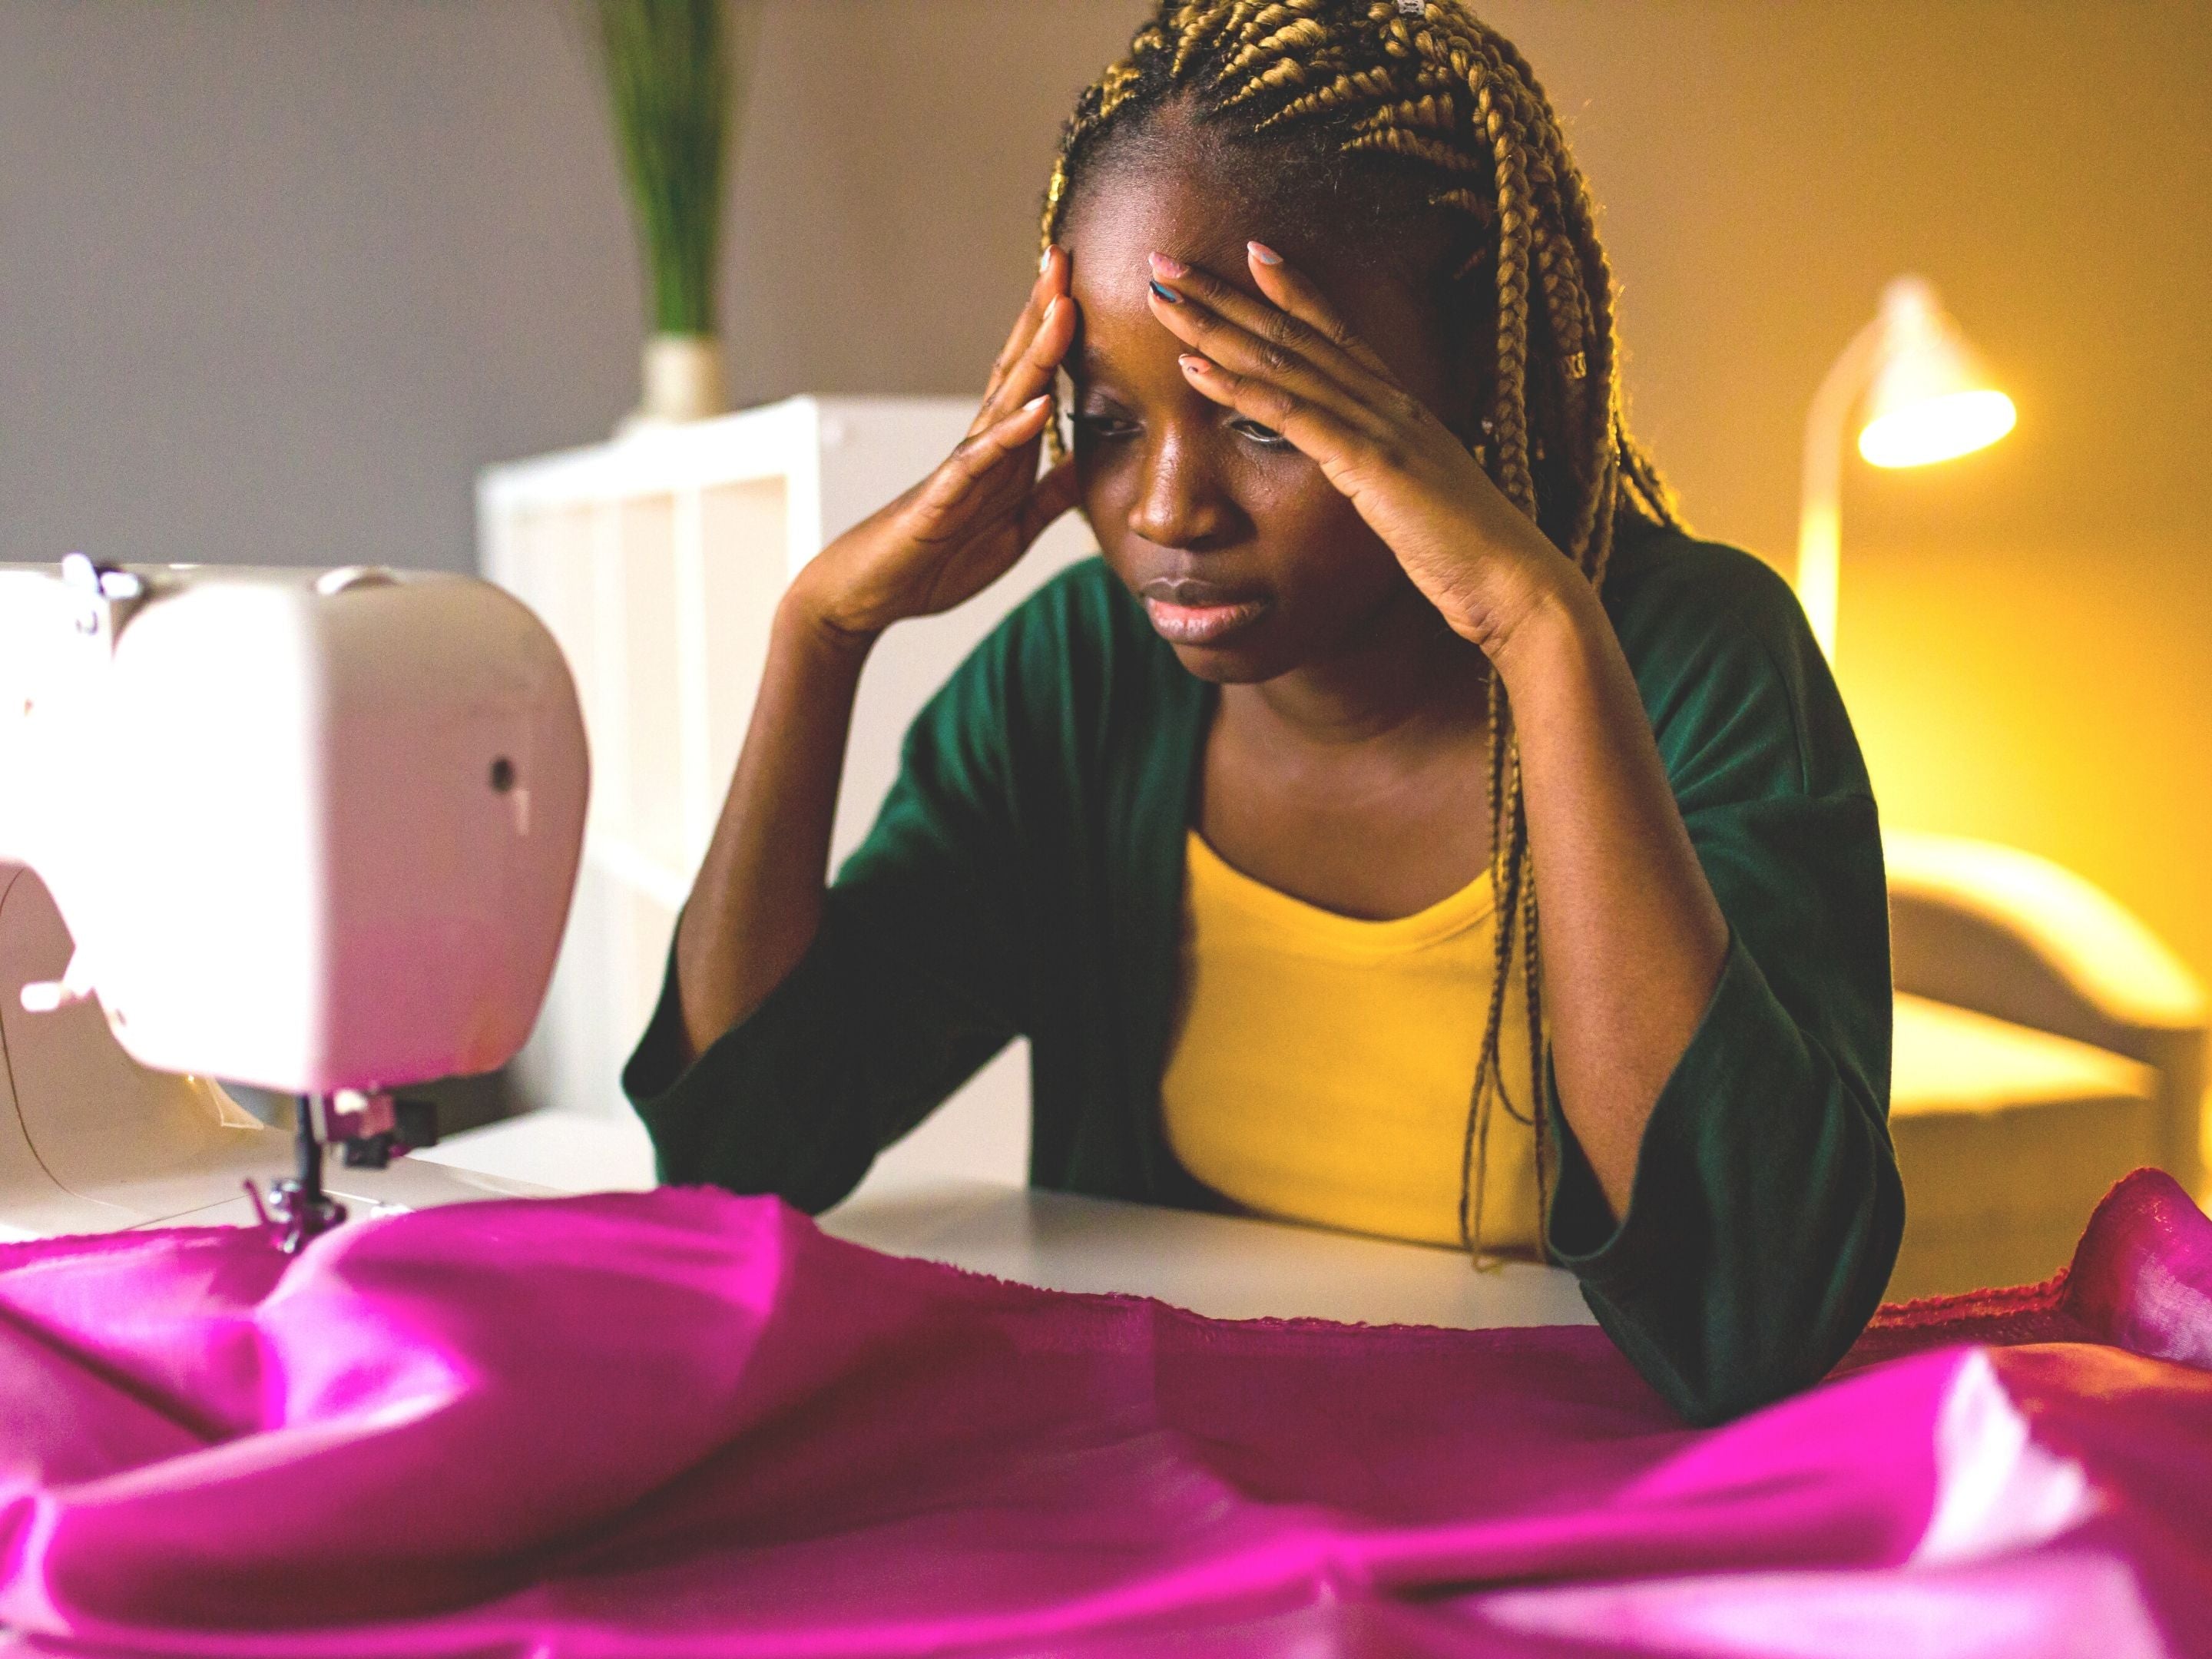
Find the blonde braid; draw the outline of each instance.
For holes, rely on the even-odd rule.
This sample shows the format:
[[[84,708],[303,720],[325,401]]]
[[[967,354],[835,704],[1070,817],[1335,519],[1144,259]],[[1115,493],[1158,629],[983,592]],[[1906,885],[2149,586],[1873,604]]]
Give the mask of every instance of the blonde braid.
[[[1525,887],[1523,935],[1525,943],[1524,987],[1531,1070],[1530,1115],[1533,1120],[1539,1201],[1539,1235],[1543,1237],[1547,1225],[1549,1197],[1554,1190],[1549,1081],[1551,1042],[1542,1018],[1541,969],[1538,944],[1539,890],[1534,878],[1532,860],[1530,878]]]
[[[1533,520],[1540,516],[1531,470],[1527,417],[1528,281],[1529,244],[1528,186],[1516,137],[1508,126],[1504,101],[1486,79],[1477,78],[1474,87],[1479,111],[1492,150],[1498,216],[1495,277],[1497,298],[1497,341],[1493,401],[1498,484],[1510,500]]]
[[[1474,172],[1486,170],[1486,164],[1443,142],[1401,126],[1390,126],[1363,133],[1346,142],[1346,149],[1381,149],[1422,160],[1450,172]]]
[[[1071,192],[1115,131],[1133,130],[1173,99],[1194,99],[1199,119],[1238,145],[1324,142],[1327,154],[1369,159],[1418,185],[1413,210],[1449,215],[1474,226],[1477,244],[1452,272],[1455,293],[1485,306],[1492,326],[1490,398],[1476,455],[1502,491],[1540,525],[1595,587],[1602,586],[1622,511],[1679,528],[1681,521],[1663,478],[1628,433],[1621,390],[1613,280],[1595,228],[1596,210],[1541,84],[1517,50],[1474,17],[1462,0],[1427,0],[1414,18],[1392,0],[1155,0],[1155,14],[1133,36],[1130,52],[1077,101],[1045,196],[1042,241],[1048,249],[1060,235]],[[1493,1105],[1535,1127],[1540,1239],[1558,1163],[1549,1117],[1549,1039],[1543,1028],[1538,896],[1512,710],[1494,669],[1486,678],[1489,728],[1484,780],[1495,908],[1494,971],[1464,1136],[1460,1212],[1462,1242],[1481,1261],[1486,1157]],[[1531,1060],[1528,1117],[1516,1109],[1502,1074],[1501,1047],[1510,968],[1519,961]],[[1055,459],[1068,453],[1056,410],[1047,435]],[[1281,210],[1296,215],[1302,198],[1284,188]],[[1462,282],[1489,259],[1488,283]]]
[[[1397,86],[1386,71],[1377,69],[1342,72],[1333,82],[1299,97],[1255,124],[1255,131],[1265,131],[1279,124],[1292,123],[1358,100],[1396,96]]]
[[[1512,956],[1510,915],[1501,901],[1492,909],[1498,920],[1493,932],[1493,971],[1486,1016],[1486,1039],[1480,1047],[1462,1147],[1460,1224],[1462,1244],[1480,1260],[1486,1186],[1487,1147],[1492,1103],[1504,1097],[1501,1052],[1493,1035],[1502,1030]],[[1498,736],[1511,722],[1500,682],[1496,675],[1489,676],[1489,708],[1492,738],[1486,781],[1492,828],[1491,873],[1493,896],[1509,890],[1519,879],[1522,845],[1516,832],[1518,801],[1514,748]]]
[[[1512,499],[1528,452],[1528,403],[1523,374],[1529,337],[1526,301],[1532,253],[1553,343],[1562,355],[1562,415],[1568,432],[1583,424],[1574,416],[1589,405],[1583,387],[1589,374],[1588,309],[1577,273],[1567,269],[1558,245],[1560,172],[1543,149],[1522,149],[1523,131],[1548,125],[1526,120],[1526,100],[1510,82],[1509,63],[1452,33],[1442,46],[1425,30],[1415,40],[1425,54],[1446,50],[1454,70],[1468,77],[1495,155],[1500,204],[1500,255],[1498,258],[1498,396],[1501,480]],[[1492,1092],[1510,1115],[1535,1130],[1540,1215],[1548,1210],[1548,1086],[1541,1005],[1541,954],[1537,945],[1537,894],[1520,782],[1520,745],[1506,723],[1492,722],[1490,744],[1506,777],[1506,805],[1492,836],[1506,848],[1502,881],[1495,878],[1495,984],[1504,984],[1520,933],[1522,997],[1528,1032],[1528,1114],[1516,1109],[1505,1087],[1494,1036],[1504,1012],[1498,990],[1477,1078],[1486,1071]],[[1581,565],[1589,554],[1600,484],[1610,484],[1607,459],[1600,457],[1575,511],[1566,553]],[[1478,1159],[1470,1183],[1482,1182],[1489,1106],[1478,1081]],[[1517,204],[1525,204],[1528,253],[1510,235]],[[1480,1203],[1475,1203],[1468,1248],[1480,1249]],[[1537,516],[1537,491],[1532,479],[1521,507]]]
[[[1363,118],[1358,125],[1362,131],[1395,126],[1422,129],[1449,137],[1458,131],[1458,114],[1449,96],[1440,97],[1434,92],[1426,92],[1419,96],[1388,103]]]
[[[1294,54],[1302,48],[1310,52],[1326,46],[1328,37],[1326,27],[1311,15],[1293,15],[1316,10],[1316,0],[1294,0],[1294,3],[1271,5],[1253,18],[1250,27],[1253,32],[1267,27],[1274,31],[1247,44],[1217,73],[1216,81],[1229,81],[1265,58],[1275,60],[1243,88],[1238,89],[1225,103],[1240,100],[1263,86],[1279,83],[1267,78],[1285,69],[1295,70],[1302,82],[1308,64]]]
[[[1539,889],[1534,878],[1533,848],[1527,860],[1530,875],[1522,890],[1521,924],[1523,958],[1523,986],[1529,1053],[1532,1068],[1529,1116],[1526,1121],[1535,1129],[1540,1146],[1545,1137],[1543,1103],[1545,1086],[1542,1067],[1544,1048],[1540,1002],[1541,973],[1537,930]]]

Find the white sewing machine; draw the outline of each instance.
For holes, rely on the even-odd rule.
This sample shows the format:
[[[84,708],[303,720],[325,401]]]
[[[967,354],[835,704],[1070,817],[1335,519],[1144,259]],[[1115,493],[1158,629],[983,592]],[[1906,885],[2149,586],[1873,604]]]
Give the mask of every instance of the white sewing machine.
[[[346,1213],[537,1191],[521,1183],[394,1158],[434,1133],[395,1090],[503,1066],[527,1036],[544,997],[568,908],[580,847],[589,772],[577,696],[558,648],[532,613],[501,590],[472,579],[353,568],[325,573],[96,564],[74,554],[59,567],[0,567],[0,1237],[254,1218],[261,1180],[293,1247]],[[267,1127],[224,1093],[217,1077],[300,1097],[296,1134]],[[343,1159],[325,1184],[325,1148]]]

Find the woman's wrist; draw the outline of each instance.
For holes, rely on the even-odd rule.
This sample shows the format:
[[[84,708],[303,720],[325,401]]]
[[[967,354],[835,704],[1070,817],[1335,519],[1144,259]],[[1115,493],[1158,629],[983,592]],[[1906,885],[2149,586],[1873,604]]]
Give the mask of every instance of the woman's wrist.
[[[1581,572],[1555,553],[1540,561],[1532,561],[1507,598],[1485,605],[1483,624],[1478,630],[1459,626],[1455,629],[1476,643],[1497,669],[1510,696],[1531,676],[1546,673],[1566,655],[1577,655],[1611,625],[1595,592]]]
[[[775,621],[775,629],[807,653],[856,664],[865,659],[882,629],[855,626],[842,617],[815,574],[817,567],[810,563],[789,585],[778,605]]]

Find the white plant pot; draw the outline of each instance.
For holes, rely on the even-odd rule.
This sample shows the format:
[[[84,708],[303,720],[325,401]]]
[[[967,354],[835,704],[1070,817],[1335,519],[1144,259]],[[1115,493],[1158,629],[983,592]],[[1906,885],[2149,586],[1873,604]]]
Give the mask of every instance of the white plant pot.
[[[719,337],[709,335],[659,333],[645,340],[641,356],[642,398],[640,406],[619,423],[617,436],[635,431],[708,418],[727,412]]]

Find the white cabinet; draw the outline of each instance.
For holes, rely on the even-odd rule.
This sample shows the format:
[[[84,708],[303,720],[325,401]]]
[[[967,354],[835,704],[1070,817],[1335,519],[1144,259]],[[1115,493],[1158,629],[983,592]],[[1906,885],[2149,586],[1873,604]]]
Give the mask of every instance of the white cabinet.
[[[962,438],[975,408],[966,398],[796,398],[741,413],[486,470],[477,489],[483,572],[529,603],[558,639],[575,673],[591,745],[593,778],[582,875],[553,985],[536,1032],[509,1073],[522,1103],[630,1128],[635,1121],[619,1090],[618,1070],[652,1012],[678,908],[713,829],[750,716],[774,609],[790,576],[825,543],[922,477]],[[994,586],[949,614],[896,625],[878,643],[861,682],[835,828],[831,868],[861,840],[896,770],[900,738],[921,704],[1005,612],[1057,570],[1094,550],[1087,526],[1072,514]],[[927,1171],[1019,1182],[1026,1177],[1027,1048],[1018,1042],[879,1165],[879,1179]],[[606,1185],[639,1181],[642,1134],[598,1135],[630,1160]]]

